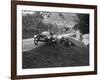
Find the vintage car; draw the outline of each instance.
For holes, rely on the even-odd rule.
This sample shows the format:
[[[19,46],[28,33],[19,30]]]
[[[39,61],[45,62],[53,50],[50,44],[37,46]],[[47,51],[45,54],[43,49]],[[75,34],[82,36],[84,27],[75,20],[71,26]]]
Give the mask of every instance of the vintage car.
[[[38,45],[38,43],[39,41],[44,42],[52,43],[56,42],[57,38],[57,36],[52,34],[51,32],[45,31],[43,32],[39,35],[34,35],[34,44],[37,45]]]

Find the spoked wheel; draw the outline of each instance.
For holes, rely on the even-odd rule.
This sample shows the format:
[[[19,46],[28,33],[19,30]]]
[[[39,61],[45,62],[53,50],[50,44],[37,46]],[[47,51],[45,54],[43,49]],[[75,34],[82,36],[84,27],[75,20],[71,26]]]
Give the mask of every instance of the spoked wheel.
[[[37,45],[38,45],[38,37],[35,37],[34,40],[34,44]]]

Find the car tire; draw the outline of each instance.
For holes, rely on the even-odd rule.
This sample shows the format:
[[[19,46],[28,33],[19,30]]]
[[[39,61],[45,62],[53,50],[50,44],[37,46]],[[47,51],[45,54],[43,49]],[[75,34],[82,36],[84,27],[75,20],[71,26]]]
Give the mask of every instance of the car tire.
[[[35,37],[34,40],[34,44],[37,45],[38,45],[38,37]]]

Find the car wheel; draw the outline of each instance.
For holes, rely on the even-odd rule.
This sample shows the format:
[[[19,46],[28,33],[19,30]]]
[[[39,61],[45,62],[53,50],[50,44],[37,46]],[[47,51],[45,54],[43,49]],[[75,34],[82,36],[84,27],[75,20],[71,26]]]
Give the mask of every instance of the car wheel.
[[[34,40],[34,44],[37,45],[38,45],[38,37],[35,37]]]

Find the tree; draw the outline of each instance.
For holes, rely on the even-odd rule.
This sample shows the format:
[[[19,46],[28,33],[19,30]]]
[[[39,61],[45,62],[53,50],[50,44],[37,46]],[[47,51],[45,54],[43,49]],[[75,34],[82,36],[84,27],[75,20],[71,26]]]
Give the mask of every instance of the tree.
[[[78,19],[77,23],[74,28],[77,29],[79,29],[82,34],[88,34],[89,32],[89,14],[77,14]]]

